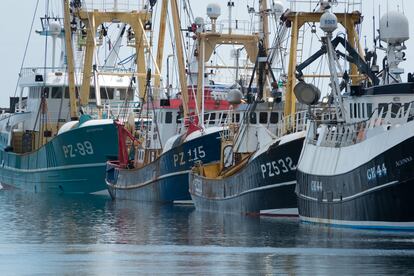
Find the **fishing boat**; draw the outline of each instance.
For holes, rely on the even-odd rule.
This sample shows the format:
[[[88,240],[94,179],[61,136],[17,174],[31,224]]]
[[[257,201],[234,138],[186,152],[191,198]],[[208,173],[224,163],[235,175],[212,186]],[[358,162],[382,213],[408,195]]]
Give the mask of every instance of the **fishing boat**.
[[[287,89],[283,86],[274,85],[272,94],[284,94],[285,100],[272,105],[272,111],[282,115],[275,128],[264,125],[250,124],[249,115],[262,110],[263,92],[259,91],[254,105],[248,110],[246,119],[240,125],[230,121],[228,128],[221,137],[221,161],[211,164],[197,164],[190,174],[189,184],[190,194],[197,210],[215,211],[223,213],[234,213],[256,215],[270,215],[297,216],[297,203],[295,191],[296,177],[296,167],[302,147],[305,135],[306,123],[306,109],[290,115],[293,98],[288,96],[293,94],[293,86]],[[276,39],[271,47],[259,44],[259,52],[263,53],[262,60],[272,64],[271,56],[286,56],[280,46],[286,34],[291,22],[282,5],[277,1],[272,7],[279,27]],[[255,68],[258,72],[257,87],[262,91],[265,87],[263,75],[266,69],[274,84],[279,83],[272,72],[272,67],[265,64],[261,66],[259,62]],[[254,147],[246,147],[246,141],[251,141],[252,132],[258,137]],[[267,10],[266,1],[260,1],[262,10]],[[297,46],[297,37],[292,37],[291,44]],[[279,74],[280,79],[286,75],[282,70]],[[294,72],[288,72],[289,77],[294,79]],[[232,103],[238,105],[236,94]],[[279,59],[279,63],[285,63]],[[293,70],[293,66],[288,67]]]
[[[107,193],[104,178],[107,159],[116,158],[118,153],[118,134],[114,121],[121,120],[138,108],[132,101],[136,90],[132,79],[136,70],[123,70],[119,67],[116,59],[125,30],[121,26],[117,32],[117,38],[103,65],[99,63],[97,48],[107,46],[107,29],[104,25],[107,20],[112,21],[111,17],[139,18],[141,23],[149,20],[151,13],[149,9],[133,12],[107,6],[105,14],[102,6],[90,6],[92,2],[68,1],[64,0],[62,5],[64,12],[64,18],[52,16],[50,11],[46,11],[46,16],[41,18],[42,29],[36,32],[45,37],[46,42],[51,46],[52,54],[47,56],[52,62],[41,67],[21,68],[19,81],[20,95],[11,101],[10,113],[0,115],[0,182],[2,186],[16,188],[26,191],[52,193]],[[61,41],[60,62],[56,64],[56,42]],[[143,50],[144,46],[137,43],[137,49]],[[108,12],[115,9],[117,14]],[[94,22],[89,21],[93,17]]]
[[[298,166],[298,182],[297,189],[300,217],[302,221],[337,226],[370,229],[414,229],[414,211],[410,196],[413,191],[413,180],[414,174],[412,157],[413,139],[413,90],[414,86],[412,74],[408,72],[407,81],[402,81],[403,69],[398,66],[404,60],[405,41],[409,40],[409,27],[407,18],[401,13],[390,11],[381,17],[379,25],[379,45],[374,40],[375,50],[366,52],[365,58],[354,49],[354,44],[337,38],[332,39],[332,33],[337,27],[337,18],[327,10],[321,17],[321,27],[325,32],[323,52],[327,54],[331,76],[333,110],[312,116],[309,130]],[[359,82],[352,84],[347,76],[340,84],[338,78],[337,57],[339,52],[334,50],[339,41],[343,41],[347,54],[340,54],[356,64],[365,77]],[[385,54],[382,71],[376,63],[377,50],[383,50]],[[306,94],[311,90],[301,88]],[[386,43],[385,48],[380,43]]]
[[[136,156],[132,162],[126,159],[108,162],[106,182],[111,196],[116,199],[124,199],[159,202],[169,202],[191,199],[188,189],[188,174],[191,168],[198,162],[205,164],[214,163],[220,160],[221,135],[230,121],[240,123],[250,104],[243,104],[237,107],[235,113],[228,113],[229,103],[217,94],[212,84],[207,85],[205,65],[218,45],[243,45],[249,57],[250,62],[254,64],[259,56],[257,51],[259,43],[259,34],[240,34],[236,28],[232,30],[231,24],[227,32],[219,32],[217,19],[220,15],[220,5],[212,4],[207,7],[207,13],[210,19],[211,24],[205,24],[202,18],[195,18],[190,28],[194,34],[195,44],[187,70],[184,67],[178,11],[175,1],[172,1],[172,12],[175,28],[176,51],[179,55],[178,61],[182,91],[188,86],[182,86],[188,84],[190,97],[183,98],[184,121],[186,125],[185,131],[176,134],[156,149],[151,146],[152,142],[140,143],[135,150]],[[262,101],[263,110],[258,109],[252,116],[251,120],[254,124],[258,124],[256,114],[260,116],[260,124],[265,123],[275,128],[280,114],[271,109],[274,102]],[[250,137],[250,147],[257,147],[257,140],[256,133],[251,132]],[[125,151],[121,156],[126,156],[126,152],[121,146],[120,151]],[[151,140],[153,136],[147,135],[145,139]],[[213,105],[210,99],[216,97]],[[233,92],[239,89],[228,89]],[[191,109],[194,115],[189,115]],[[229,91],[224,96],[228,97]],[[152,154],[152,158],[146,157]]]

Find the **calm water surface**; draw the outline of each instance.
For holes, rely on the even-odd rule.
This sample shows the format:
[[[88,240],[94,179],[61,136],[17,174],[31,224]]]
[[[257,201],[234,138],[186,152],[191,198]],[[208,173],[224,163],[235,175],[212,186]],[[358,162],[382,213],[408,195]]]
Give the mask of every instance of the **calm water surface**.
[[[223,215],[196,211],[192,205],[154,205],[123,201],[113,202],[108,197],[94,196],[50,196],[2,190],[0,194],[0,275],[7,275],[90,275],[194,274],[203,275],[232,274],[259,274],[318,275],[414,274],[414,233],[373,231],[332,228],[300,223],[295,219],[258,218],[233,215]]]

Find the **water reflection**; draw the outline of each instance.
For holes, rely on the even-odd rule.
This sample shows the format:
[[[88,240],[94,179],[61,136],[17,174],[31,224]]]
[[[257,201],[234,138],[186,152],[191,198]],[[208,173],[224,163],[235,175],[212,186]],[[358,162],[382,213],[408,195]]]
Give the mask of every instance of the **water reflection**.
[[[108,197],[84,196],[49,196],[8,191],[0,191],[0,218],[2,222],[0,229],[0,269],[11,274],[17,272],[43,275],[45,266],[50,274],[61,274],[66,271],[96,274],[135,274],[142,272],[153,274],[165,273],[214,274],[238,273],[265,274],[283,273],[288,274],[343,274],[384,273],[388,274],[407,273],[414,268],[414,233],[369,231],[334,228],[299,223],[297,219],[281,219],[252,217],[196,211],[192,205],[158,205],[124,201],[113,202]]]

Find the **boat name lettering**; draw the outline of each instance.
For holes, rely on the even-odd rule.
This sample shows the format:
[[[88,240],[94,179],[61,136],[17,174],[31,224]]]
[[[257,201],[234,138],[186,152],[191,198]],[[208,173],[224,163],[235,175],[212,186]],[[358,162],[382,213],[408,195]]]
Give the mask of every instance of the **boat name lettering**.
[[[274,177],[275,175],[279,175],[282,173],[287,173],[291,171],[296,170],[296,166],[293,163],[293,161],[291,157],[287,157],[284,159],[280,159],[276,161],[266,162],[268,163],[262,164],[261,165],[262,178],[270,177]]]
[[[377,179],[378,178],[385,177],[387,174],[387,169],[384,163],[381,164],[383,165],[379,165],[368,168],[367,173],[367,177],[368,181]]]
[[[65,158],[74,158],[78,156],[79,154],[80,156],[93,155],[94,153],[92,143],[89,141],[85,141],[83,142],[79,142],[75,144],[71,144],[63,145],[62,148]]]
[[[400,160],[396,161],[396,167],[399,167],[404,165],[412,161],[412,159],[413,161],[412,156],[410,156],[405,158],[404,158]]]
[[[311,183],[311,191],[314,192],[321,192],[323,190],[323,186],[322,181],[312,180]]]
[[[187,165],[186,164],[186,162],[193,162],[202,159],[206,157],[206,153],[203,148],[203,146],[198,146],[198,147],[190,149],[186,152],[180,152],[176,154],[173,154],[173,161],[174,167]]]

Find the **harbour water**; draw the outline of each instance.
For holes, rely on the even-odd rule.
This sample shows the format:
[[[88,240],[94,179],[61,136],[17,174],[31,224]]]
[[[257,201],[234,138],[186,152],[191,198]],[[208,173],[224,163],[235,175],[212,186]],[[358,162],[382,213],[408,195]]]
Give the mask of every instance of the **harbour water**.
[[[0,275],[96,275],[193,274],[208,275],[229,274],[274,275],[347,275],[414,274],[414,233],[406,232],[372,231],[335,228],[299,223],[297,218],[274,218],[216,214],[196,211],[192,205],[155,205],[126,201],[113,201],[107,196],[56,196],[23,193],[19,191],[1,190],[0,195]]]

